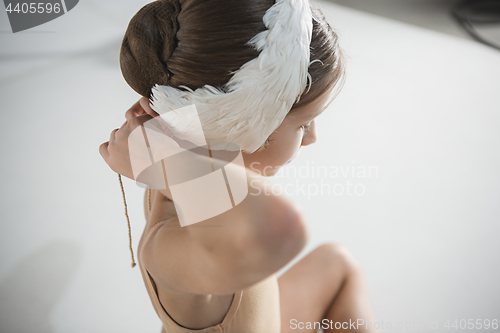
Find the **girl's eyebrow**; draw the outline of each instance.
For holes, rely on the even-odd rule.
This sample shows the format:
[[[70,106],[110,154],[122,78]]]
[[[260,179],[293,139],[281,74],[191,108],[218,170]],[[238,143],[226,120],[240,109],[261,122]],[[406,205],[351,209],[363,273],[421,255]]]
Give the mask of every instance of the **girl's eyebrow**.
[[[315,112],[311,115],[306,118],[307,119],[311,119],[311,120],[315,118],[324,112],[332,103],[336,98],[335,94],[330,94],[330,97],[328,101],[321,110],[321,111],[318,112],[318,111]]]
[[[305,122],[313,120],[315,118],[321,114],[326,108],[324,108],[324,109],[318,112],[317,110],[307,115],[302,112],[297,112],[299,113],[294,114],[294,118],[299,122]]]
[[[316,109],[321,111],[315,111],[308,115],[304,115],[304,112],[290,113],[289,116],[292,116],[292,118],[296,118],[299,121],[306,121],[311,120],[315,118],[324,112],[330,105],[335,99],[336,98],[331,98],[328,102],[321,110],[319,109],[320,108]]]

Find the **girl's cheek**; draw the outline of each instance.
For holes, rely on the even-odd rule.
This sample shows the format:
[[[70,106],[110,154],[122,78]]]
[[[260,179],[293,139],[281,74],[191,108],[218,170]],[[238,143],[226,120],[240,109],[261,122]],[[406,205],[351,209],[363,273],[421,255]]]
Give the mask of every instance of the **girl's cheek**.
[[[295,158],[295,157],[298,153],[301,147],[302,139],[302,134],[299,135],[297,135],[289,141],[288,142],[289,147],[288,145],[286,160],[283,162],[285,163],[289,162]]]

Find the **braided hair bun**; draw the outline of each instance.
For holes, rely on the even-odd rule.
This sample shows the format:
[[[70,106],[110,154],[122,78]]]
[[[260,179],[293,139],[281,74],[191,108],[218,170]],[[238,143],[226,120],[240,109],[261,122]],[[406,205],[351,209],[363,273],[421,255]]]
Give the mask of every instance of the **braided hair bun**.
[[[185,86],[193,90],[208,85],[222,89],[237,69],[259,55],[258,51],[247,44],[250,39],[266,29],[263,20],[264,13],[276,2],[271,0],[157,0],[146,5],[131,19],[123,40],[120,55],[120,64],[123,76],[132,89],[144,97],[150,98],[152,89],[156,84],[170,86],[180,89]],[[307,104],[338,83],[345,69],[342,60],[343,56],[338,44],[338,38],[319,9],[311,5],[313,17],[313,30],[311,46],[311,61],[315,61],[308,67],[312,80],[311,89],[301,97],[292,109]]]
[[[163,85],[167,85],[172,74],[168,70],[168,61],[177,45],[176,36],[179,25],[177,19],[180,9],[180,3],[176,0],[161,0],[150,3],[142,8],[131,20],[128,27],[123,40],[120,56],[120,64],[123,75],[127,83],[138,93],[148,98],[152,87],[156,84]]]

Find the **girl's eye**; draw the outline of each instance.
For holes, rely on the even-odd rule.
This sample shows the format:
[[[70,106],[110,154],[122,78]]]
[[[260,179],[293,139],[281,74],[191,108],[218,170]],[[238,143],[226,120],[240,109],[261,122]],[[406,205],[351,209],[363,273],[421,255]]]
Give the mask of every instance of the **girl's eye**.
[[[303,129],[305,133],[308,133],[310,130],[311,126],[309,125],[303,125],[299,128]]]

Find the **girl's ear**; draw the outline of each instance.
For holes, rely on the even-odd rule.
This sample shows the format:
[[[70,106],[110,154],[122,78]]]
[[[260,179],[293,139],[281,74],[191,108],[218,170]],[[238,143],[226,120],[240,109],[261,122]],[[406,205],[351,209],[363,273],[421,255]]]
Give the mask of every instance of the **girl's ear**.
[[[159,114],[150,107],[150,101],[148,98],[144,97],[142,97],[139,101],[140,105],[145,113],[149,114],[150,116],[155,117],[159,116]]]

